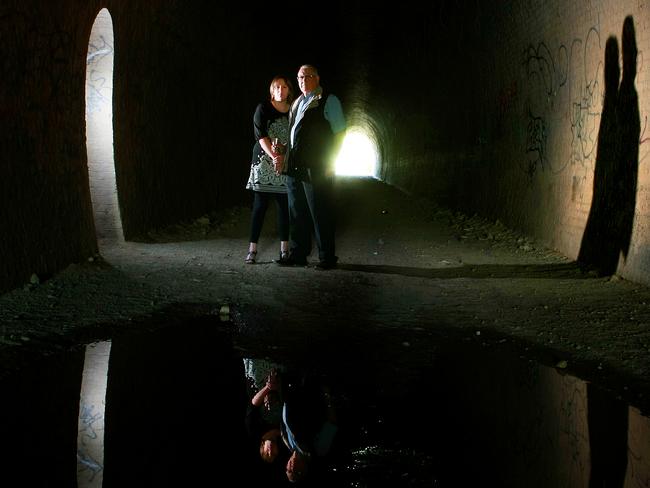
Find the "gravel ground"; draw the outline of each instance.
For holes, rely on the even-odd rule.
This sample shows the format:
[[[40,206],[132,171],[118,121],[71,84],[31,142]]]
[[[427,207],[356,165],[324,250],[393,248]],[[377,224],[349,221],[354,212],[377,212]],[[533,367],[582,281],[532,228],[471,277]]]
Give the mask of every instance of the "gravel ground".
[[[100,255],[85,263],[74,264],[47,281],[33,275],[30,284],[0,296],[0,326],[1,372],[11,371],[41,355],[58,351],[124,329],[149,326],[151,318],[171,313],[227,314],[245,336],[247,328],[263,328],[266,346],[304,349],[344,339],[361,346],[371,337],[393,341],[397,354],[405,342],[419,340],[423,334],[479,342],[487,347],[507,349],[605,385],[645,411],[650,397],[650,288],[614,277],[599,277],[593,272],[582,272],[573,261],[495,222],[459,214],[410,197],[375,180],[340,180],[338,201],[340,212],[337,246],[341,266],[325,272],[312,267],[284,268],[272,263],[280,248],[274,236],[274,212],[270,210],[259,246],[258,264],[244,265],[248,236],[249,208],[234,208],[149,235],[146,242],[100,242]]]

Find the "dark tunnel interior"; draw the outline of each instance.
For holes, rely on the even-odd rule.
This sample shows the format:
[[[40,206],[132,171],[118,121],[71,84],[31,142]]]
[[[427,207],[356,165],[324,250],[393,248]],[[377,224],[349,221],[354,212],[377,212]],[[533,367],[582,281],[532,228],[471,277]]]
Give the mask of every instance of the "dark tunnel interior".
[[[387,431],[406,422],[415,436],[397,439],[390,449],[357,451],[379,487],[386,458],[398,458],[404,463],[389,473],[396,485],[418,480],[430,486],[450,486],[470,463],[509,486],[520,486],[526,470],[575,486],[649,484],[648,419],[623,397],[647,406],[650,387],[650,270],[647,119],[650,63],[644,62],[649,14],[644,2],[633,0],[569,3],[562,1],[405,0],[386,6],[364,0],[272,3],[201,0],[3,0],[0,5],[0,107],[3,123],[0,146],[0,378],[26,364],[34,367],[4,383],[15,395],[1,406],[2,429],[12,440],[7,458],[22,474],[31,472],[29,439],[43,433],[41,453],[53,446],[53,456],[42,461],[67,484],[75,478],[75,431],[84,358],[78,348],[121,329],[148,331],[150,317],[182,302],[211,308],[194,335],[175,332],[166,338],[179,354],[149,350],[160,370],[144,364],[139,378],[128,360],[145,358],[152,340],[113,344],[115,422],[125,422],[105,451],[117,465],[143,453],[129,438],[141,425],[130,415],[128,399],[142,394],[142,408],[176,409],[194,422],[194,406],[171,395],[156,403],[171,390],[147,381],[160,372],[188,399],[215,377],[238,396],[242,355],[284,360],[282,347],[309,358],[328,352],[334,373],[345,377],[345,367],[368,367],[368,376],[388,368],[392,391],[381,391],[381,377],[345,385],[368,401],[387,398],[386,411],[372,413],[392,415]],[[253,112],[269,96],[269,83],[278,73],[294,81],[303,64],[316,65],[323,90],[340,98],[349,131],[364,132],[376,152],[376,168],[364,178],[339,178],[342,258],[337,269],[274,266],[278,249],[261,248],[255,267],[244,264],[251,194],[245,187],[251,163]],[[165,431],[156,431],[160,458],[202,463],[191,473],[202,483],[210,476],[212,439],[219,427],[206,421],[200,456],[179,448]],[[452,392],[434,405],[421,404],[419,382],[425,379]],[[239,324],[214,324],[214,308],[228,307],[256,318]],[[452,422],[418,424],[410,416],[413,406]],[[69,352],[60,372],[32,359]],[[181,421],[170,426],[186,444],[196,440]],[[247,342],[249,333],[279,349],[258,351]],[[155,473],[159,483],[184,477],[171,469]],[[39,407],[60,420],[40,429]],[[535,352],[547,361],[512,367]],[[500,463],[515,456],[519,462],[510,476]],[[449,467],[443,485],[428,468]],[[609,384],[618,396],[598,390],[598,378]],[[217,450],[239,470],[232,451]],[[201,375],[180,373],[189,362]],[[145,462],[137,476],[151,480]],[[585,380],[566,374],[584,369]],[[513,359],[498,352],[513,346]],[[214,354],[227,370],[220,376]],[[432,339],[448,335],[444,347]],[[118,469],[109,484],[120,485]],[[488,372],[487,362],[503,369]],[[41,486],[53,486],[44,474]]]

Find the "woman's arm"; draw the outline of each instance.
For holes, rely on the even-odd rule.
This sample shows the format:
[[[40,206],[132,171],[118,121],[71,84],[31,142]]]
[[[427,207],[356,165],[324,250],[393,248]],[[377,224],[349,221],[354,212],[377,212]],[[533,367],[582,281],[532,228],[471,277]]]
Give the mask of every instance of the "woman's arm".
[[[258,407],[262,405],[265,397],[266,397],[271,390],[271,389],[267,383],[264,387],[259,390],[252,399],[251,402],[253,405]]]
[[[269,137],[267,136],[266,136],[258,140],[259,143],[262,148],[270,158],[275,158],[276,154],[276,153],[273,152],[272,143]]]
[[[270,391],[279,389],[280,385],[277,372],[274,368],[269,374],[265,386],[258,391],[252,399],[251,402],[254,406],[259,406],[263,404],[264,398],[268,395]]]

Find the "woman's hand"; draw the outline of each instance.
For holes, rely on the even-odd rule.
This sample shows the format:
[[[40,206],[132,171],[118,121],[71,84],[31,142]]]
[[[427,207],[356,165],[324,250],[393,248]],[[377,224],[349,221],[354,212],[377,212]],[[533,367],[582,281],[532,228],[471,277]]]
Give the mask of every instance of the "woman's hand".
[[[279,382],[277,370],[273,369],[269,374],[267,378],[266,386],[271,390],[277,390],[279,386]]]
[[[284,170],[284,161],[285,157],[284,154],[275,154],[273,158],[273,163],[274,169],[277,174],[281,174]]]
[[[271,145],[271,148],[274,155],[278,155],[285,154],[286,152],[286,145],[281,143],[278,138],[274,138]]]

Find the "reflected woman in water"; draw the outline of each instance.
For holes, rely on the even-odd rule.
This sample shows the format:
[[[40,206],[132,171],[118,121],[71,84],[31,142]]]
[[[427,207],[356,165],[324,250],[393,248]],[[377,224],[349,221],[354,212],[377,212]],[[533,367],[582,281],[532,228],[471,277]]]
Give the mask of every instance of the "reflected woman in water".
[[[271,464],[277,459],[283,448],[281,438],[281,417],[282,399],[281,366],[262,359],[245,358],[244,362],[250,400],[247,405],[246,418],[246,429],[249,437],[258,450],[261,458],[265,463]]]

